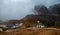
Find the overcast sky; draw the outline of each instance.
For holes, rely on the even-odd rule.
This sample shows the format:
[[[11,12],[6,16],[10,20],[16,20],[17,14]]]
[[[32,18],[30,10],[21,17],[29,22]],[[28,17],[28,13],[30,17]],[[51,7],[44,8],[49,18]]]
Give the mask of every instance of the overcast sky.
[[[21,19],[25,17],[25,16],[29,14],[33,14],[33,11],[32,11],[35,5],[42,4],[43,4],[48,7],[54,4],[59,3],[60,3],[60,0],[0,0],[0,20],[4,20],[17,19]]]

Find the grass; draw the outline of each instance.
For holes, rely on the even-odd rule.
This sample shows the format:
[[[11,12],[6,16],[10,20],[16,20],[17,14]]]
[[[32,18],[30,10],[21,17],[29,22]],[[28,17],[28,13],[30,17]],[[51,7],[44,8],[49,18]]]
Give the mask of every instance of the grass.
[[[60,35],[60,30],[51,29],[47,29],[41,28],[43,29],[35,28],[27,28],[23,29],[18,29],[11,32],[0,32],[0,35]]]

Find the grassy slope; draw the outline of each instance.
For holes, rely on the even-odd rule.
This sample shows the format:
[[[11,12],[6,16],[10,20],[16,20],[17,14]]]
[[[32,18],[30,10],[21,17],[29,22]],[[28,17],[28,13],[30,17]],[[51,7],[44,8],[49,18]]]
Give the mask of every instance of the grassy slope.
[[[6,33],[7,32],[0,32],[0,35],[60,35],[60,30],[50,29],[45,29],[33,28],[28,28],[24,29],[18,29],[14,31]]]

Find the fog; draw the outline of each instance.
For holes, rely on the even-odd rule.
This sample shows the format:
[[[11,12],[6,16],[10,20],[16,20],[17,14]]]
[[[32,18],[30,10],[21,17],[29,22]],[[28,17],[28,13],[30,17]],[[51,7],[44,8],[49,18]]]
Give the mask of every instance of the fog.
[[[60,3],[60,0],[0,0],[0,20],[6,21],[5,20],[17,19],[21,19],[25,17],[26,15],[30,14],[34,14],[33,10],[35,5],[41,5],[42,4],[46,6],[47,7],[48,7],[54,4],[59,3]]]

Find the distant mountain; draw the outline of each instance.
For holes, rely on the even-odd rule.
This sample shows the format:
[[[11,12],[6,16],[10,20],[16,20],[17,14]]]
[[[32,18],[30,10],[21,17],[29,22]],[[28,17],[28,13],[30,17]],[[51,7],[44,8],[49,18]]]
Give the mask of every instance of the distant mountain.
[[[47,15],[28,15],[23,19],[27,20],[25,19],[30,18],[40,20],[52,20],[50,21],[55,20],[59,21],[60,17],[60,16],[50,15],[51,14]]]

